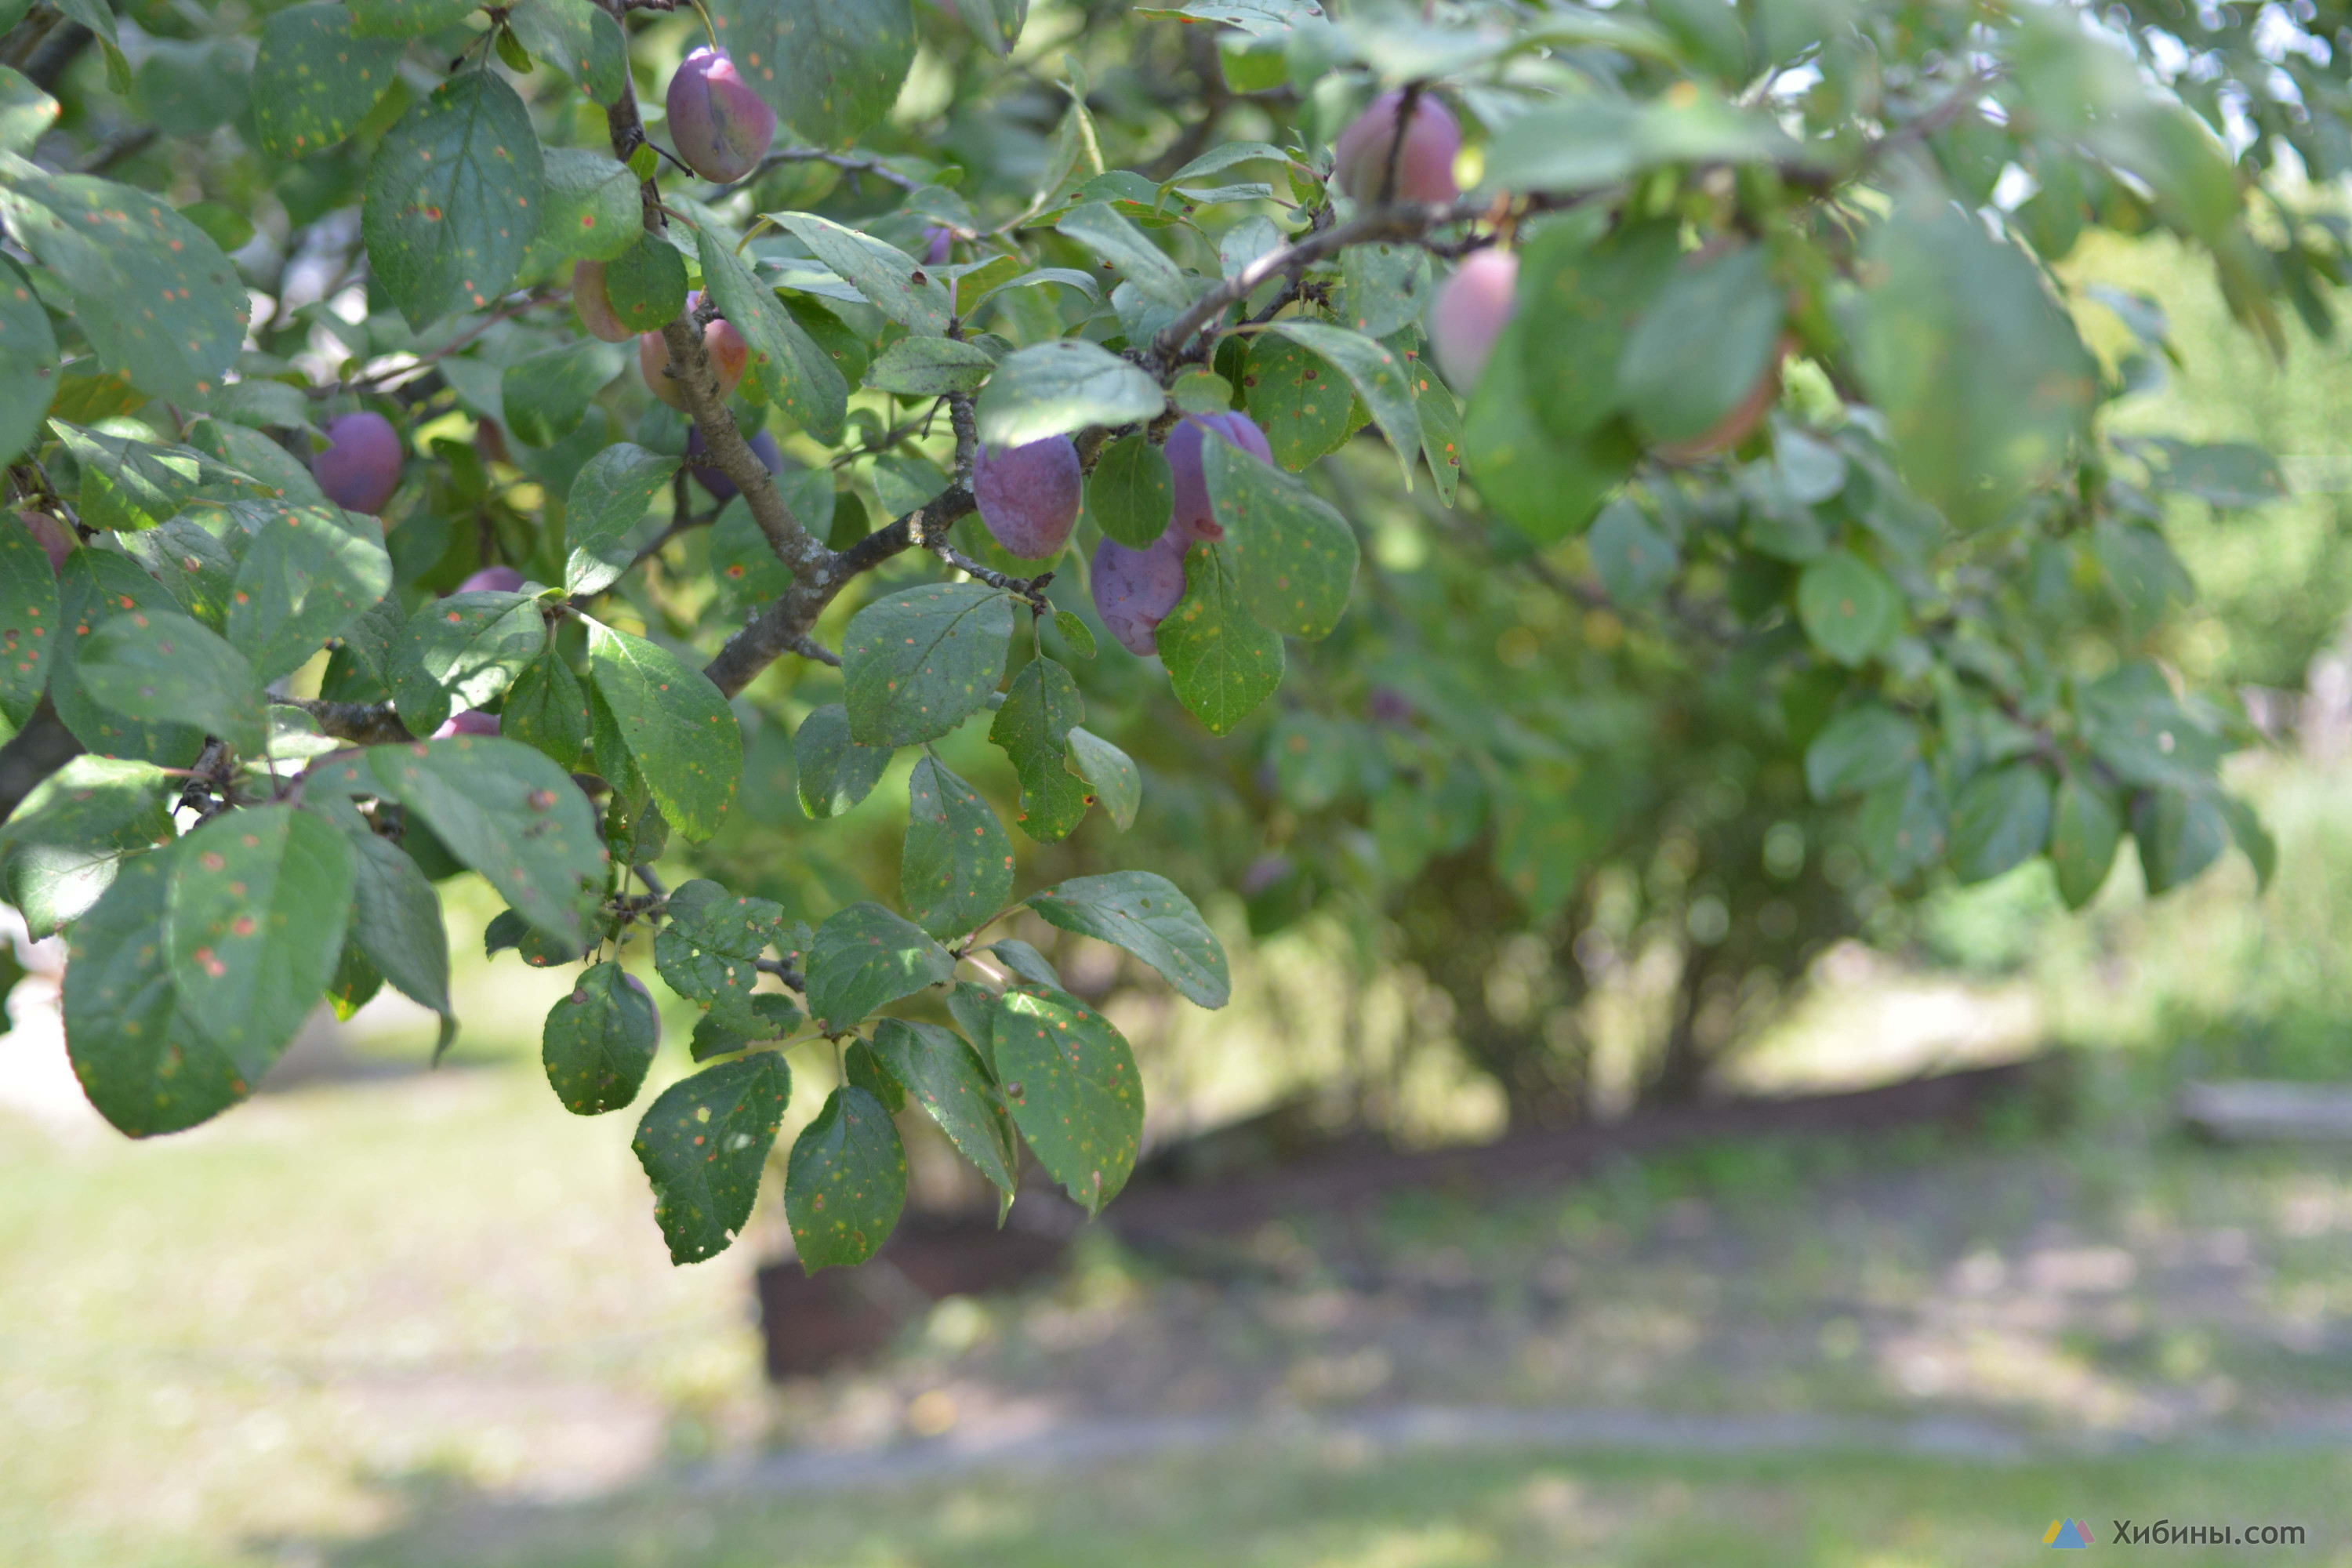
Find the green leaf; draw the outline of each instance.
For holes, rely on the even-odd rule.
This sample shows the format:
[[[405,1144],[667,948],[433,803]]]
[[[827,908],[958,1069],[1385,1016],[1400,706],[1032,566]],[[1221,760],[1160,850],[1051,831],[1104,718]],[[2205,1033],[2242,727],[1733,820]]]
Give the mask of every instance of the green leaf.
[[[28,154],[39,139],[56,124],[61,111],[58,101],[17,70],[0,65],[0,153]],[[11,27],[23,13],[21,5],[12,16],[7,5],[0,3],[0,31]]]
[[[1215,519],[1225,530],[1224,552],[1231,557],[1244,605],[1260,626],[1312,640],[1328,636],[1347,607],[1360,557],[1354,531],[1337,510],[1300,483],[1227,442],[1214,439],[1202,443],[1203,472]]]
[[[744,79],[801,137],[823,146],[846,146],[862,132],[879,122],[894,105],[916,54],[916,28],[908,0],[717,0],[710,7],[720,42],[735,58]]]
[[[1950,850],[1955,872],[1963,883],[1978,882],[1998,876],[2040,853],[2049,839],[2053,812],[2053,794],[2049,777],[2040,767],[2028,763],[2014,763],[1976,775],[1961,788],[1954,804]]]
[[[763,1051],[709,1068],[675,1083],[650,1105],[641,1120],[632,1146],[656,1196],[655,1215],[675,1265],[701,1261],[726,1249],[750,1219],[764,1165],[779,1131],[791,1088],[790,1071],[781,1054]]]
[[[1097,646],[1094,635],[1084,620],[1069,610],[1057,610],[1054,618],[1057,633],[1069,643],[1071,648],[1078,657],[1090,659],[1096,657]]]
[[[871,1046],[876,1056],[970,1162],[1009,1199],[1017,1184],[1018,1158],[1002,1097],[976,1050],[950,1030],[933,1025],[886,1017],[877,1026]]]
[[[949,1012],[993,1080],[994,1077],[992,1027],[997,994],[970,982],[960,981],[954,984],[947,1003]]]
[[[1123,1187],[1133,1168],[1142,1128],[1142,1089],[1129,1043],[1106,1019],[1063,992],[1024,986],[1006,992],[998,1001],[992,1029],[995,1063],[1007,1105],[1029,1146],[1050,1174],[1090,1214],[1099,1211]]]
[[[825,446],[839,442],[845,426],[848,384],[840,369],[715,229],[707,226],[698,235],[698,252],[705,285],[721,313],[744,338],[748,352],[747,378],[760,388],[764,397]]]
[[[1017,350],[1002,363],[975,402],[978,438],[998,448],[1019,446],[1096,426],[1111,426],[1150,420],[1163,411],[1166,398],[1158,385],[1143,370],[1093,343],[1075,339],[1059,339]]]
[[[103,755],[137,758],[163,766],[189,766],[204,746],[205,730],[191,723],[144,724],[131,721],[104,706],[84,689],[79,670],[79,652],[99,627],[115,616],[134,612],[171,613],[173,602],[165,590],[123,555],[84,547],[70,553],[59,574],[60,617],[66,634],[51,653],[50,698],[60,717],[82,746]]]
[[[587,697],[577,677],[552,644],[520,672],[509,689],[500,712],[502,735],[534,748],[568,771],[577,763],[590,735],[591,718]]]
[[[1003,675],[1013,624],[1013,598],[1003,591],[977,583],[930,584],[901,591],[867,605],[852,618],[843,639],[843,668],[851,735],[862,744],[894,746],[925,742],[947,733],[984,705]]]
[[[1675,542],[1653,526],[1637,504],[1622,497],[1603,508],[1587,536],[1586,546],[1595,572],[1612,602],[1629,607],[1645,604],[1673,576],[1680,563]]]
[[[1734,106],[1710,94],[1676,92],[1641,101],[1601,93],[1580,93],[1561,103],[1517,117],[1488,148],[1485,180],[1493,187],[1573,194],[1618,184],[1643,171],[1670,163],[1800,163],[1805,152],[1764,110]],[[1580,26],[1590,13],[1564,13]]]
[[[2135,660],[2113,670],[2080,692],[2077,701],[2082,736],[2098,760],[2125,784],[2201,792],[2212,785],[2225,749],[2221,737],[2183,706],[2159,667],[2147,660]]]
[[[828,704],[814,710],[803,721],[793,741],[799,801],[811,819],[824,819],[849,810],[866,797],[889,764],[895,748],[859,745],[851,737],[847,715],[842,704]]]
[[[574,477],[566,501],[564,525],[569,552],[563,585],[569,595],[595,594],[611,585],[635,561],[636,534],[655,497],[666,489],[680,461],[623,441],[600,450]]]
[[[1565,440],[1537,421],[1536,410],[1550,406],[1521,376],[1520,339],[1526,324],[1515,322],[1496,343],[1471,400],[1463,434],[1463,464],[1481,497],[1520,532],[1538,544],[1551,544],[1587,527],[1612,492],[1629,476],[1640,455],[1637,446],[1613,422]]]
[[[1066,837],[1083,818],[1088,802],[1086,785],[1066,767],[1068,732],[1084,716],[1084,703],[1067,669],[1054,659],[1040,657],[1016,674],[992,723],[989,739],[1011,760],[1021,784],[1021,806],[1016,819],[1032,840],[1052,843]]]
[[[1805,757],[1806,781],[1814,800],[1824,802],[1864,793],[1903,777],[1920,755],[1920,738],[1915,722],[1888,708],[1873,702],[1849,709],[1828,722],[1808,746]]]
[[[1481,385],[1499,369],[1522,386],[1536,422],[1560,441],[1571,443],[1591,436],[1624,405],[1617,378],[1628,336],[1677,263],[1679,241],[1675,225],[1654,222],[1628,226],[1596,242],[1591,229],[1570,220],[1540,230],[1523,253],[1517,323],[1497,344]]]
[[[351,0],[353,34],[362,37],[411,37],[446,30],[458,23],[478,7],[478,0]]]
[[[606,961],[590,966],[580,974],[572,991],[551,1006],[542,1029],[542,1060],[551,1087],[567,1110],[577,1115],[594,1115],[623,1108],[635,1100],[655,1056],[659,1025],[650,996],[630,982],[619,963]]]
[[[1285,659],[1281,634],[1260,626],[1244,609],[1240,588],[1213,545],[1195,543],[1186,556],[1187,590],[1182,600],[1158,629],[1158,648],[1180,702],[1214,734],[1226,734],[1280,686]]]
[[[1173,510],[1172,469],[1162,450],[1139,431],[1104,447],[1085,485],[1085,509],[1103,532],[1118,543],[1137,551],[1151,546],[1165,531]]]
[[[132,610],[112,617],[93,632],[79,649],[77,673],[84,690],[98,702],[132,720],[159,725],[176,721],[197,724],[247,756],[260,753],[266,731],[262,683],[243,654],[196,621],[173,612]]]
[[[13,461],[39,436],[45,416],[57,390],[58,353],[52,326],[28,279],[14,261],[0,258],[0,464]]]
[[[907,337],[890,345],[867,368],[864,384],[876,389],[907,396],[934,396],[976,391],[993,371],[995,362],[983,348],[965,342],[935,337]]]
[[[227,1054],[247,1083],[257,1083],[318,1004],[337,966],[353,901],[353,855],[343,835],[320,816],[284,805],[225,812],[187,836],[178,848],[171,879],[165,931],[172,978],[188,1016]]]
[[[261,488],[194,447],[161,445],[53,419],[51,428],[81,468],[78,497],[83,523],[89,527],[119,531],[153,528],[179,513],[191,500],[206,494],[250,492]]]
[[[1063,983],[1057,971],[1033,945],[1016,939],[1003,939],[991,944],[988,951],[997,957],[1012,973],[1034,984],[1057,990],[1063,988]]]
[[[864,1263],[888,1239],[905,1203],[907,1173],[904,1150],[887,1110],[866,1089],[852,1084],[831,1092],[819,1113],[795,1140],[789,1160],[785,1197],[787,1215],[799,1258],[806,1273]]]
[[[1337,311],[1343,324],[1368,338],[1384,339],[1420,319],[1433,293],[1429,254],[1419,246],[1377,242],[1349,247],[1342,254],[1343,288]]]
[[[20,521],[0,518],[0,712],[11,726],[20,730],[30,718],[46,689],[52,650],[63,636],[58,589],[45,549]]]
[[[1958,210],[1941,191],[1923,182],[1903,194],[1892,216],[1879,226],[1865,249],[1874,284],[1863,297],[1857,348],[1864,385],[1887,419],[1909,485],[1963,529],[1989,523],[2056,468],[2086,422],[2096,394],[2097,370],[2066,311],[2050,297],[2033,263],[2014,246],[1994,241],[1974,216]]]
[[[234,598],[241,552],[250,542],[241,530],[226,530],[216,535],[194,515],[184,515],[149,530],[118,536],[124,552],[163,585],[178,607],[214,631],[226,631]]]
[[[2070,910],[2081,910],[2094,899],[2105,881],[2119,850],[2122,824],[2121,813],[2112,795],[2072,772],[2063,776],[2056,794],[2049,848],[2060,896]]]
[[[1461,407],[1454,393],[1445,386],[1429,367],[1425,353],[1416,359],[1412,367],[1416,412],[1422,428],[1422,455],[1430,470],[1442,504],[1451,509],[1457,492],[1464,450],[1464,435]]]
[[[1252,342],[1243,379],[1246,409],[1265,434],[1276,462],[1295,472],[1339,447],[1349,437],[1353,395],[1344,377],[1335,375],[1321,356],[1301,343],[1273,334],[1260,334]]]
[[[808,213],[784,212],[766,216],[793,234],[823,263],[888,317],[919,336],[943,335],[954,307],[944,283],[908,254],[873,237]]]
[[[636,333],[656,331],[682,313],[688,282],[684,258],[667,238],[641,232],[634,244],[604,263],[606,298],[618,321]]]
[[[373,833],[349,835],[354,852],[354,894],[350,937],[387,981],[404,995],[440,1015],[441,1029],[436,1052],[446,1049],[456,1030],[456,1020],[448,990],[449,964],[446,932],[438,899],[416,862],[399,847]]]
[[[734,897],[714,880],[697,879],[679,885],[667,902],[667,921],[656,939],[656,960],[658,972],[670,988],[695,1003],[730,1032],[748,1036],[755,1029],[752,992],[760,976],[755,963],[768,947],[786,940],[782,907],[765,899]]]
[[[749,1023],[724,1018],[717,1012],[706,1013],[696,1023],[689,1047],[691,1059],[699,1062],[743,1049],[752,1044],[782,1039],[792,1034],[806,1020],[786,996],[773,992],[757,994],[751,998]]]
[[[1067,732],[1067,770],[1088,784],[1121,833],[1130,828],[1141,802],[1141,784],[1139,772],[1131,758],[1122,750],[1081,727],[1074,727]]]
[[[322,508],[287,508],[255,532],[238,566],[226,620],[227,639],[249,658],[255,678],[266,683],[293,672],[388,593],[393,585],[394,568],[373,520],[363,520],[356,530],[342,511]]]
[[[536,228],[543,183],[542,155],[526,108],[511,88],[488,69],[454,76],[402,117],[375,149],[362,211],[363,233],[373,279],[415,328],[450,312],[487,310],[512,285]],[[354,30],[365,33],[364,13],[354,13]]]
[[[70,759],[34,788],[0,826],[0,858],[4,858],[7,900],[23,912],[30,936],[38,941],[83,914],[105,893],[126,858],[171,839],[170,801],[177,790],[173,779],[150,763],[83,754]]]
[[[499,737],[460,735],[441,741],[372,748],[365,756],[382,795],[415,812],[457,860],[481,873],[532,926],[578,952],[586,946],[583,920],[604,886],[607,858],[593,807],[567,772],[528,746]]]
[[[341,4],[299,4],[273,14],[264,26],[252,78],[252,112],[260,152],[273,159],[299,159],[341,142],[361,126],[393,83],[404,46],[397,39],[354,37],[350,9]]]
[[[1888,882],[1901,882],[1945,858],[1948,837],[1948,811],[1932,771],[1923,763],[1914,763],[1903,776],[1873,789],[1864,798],[1856,817],[1855,829],[1872,870]]]
[[[618,725],[621,737],[669,823],[689,841],[702,842],[716,833],[735,796],[742,770],[741,731],[723,694],[700,672],[653,643],[590,620],[590,677]]]
[[[1407,489],[1412,486],[1413,459],[1421,449],[1422,438],[1411,381],[1402,356],[1383,342],[1341,328],[1294,319],[1275,321],[1271,330],[1313,351],[1343,374],[1389,442],[1398,458]]]
[[[610,106],[628,89],[626,39],[616,21],[592,0],[521,0],[508,12],[508,24],[535,58],[549,62],[572,78],[583,93],[598,103]]]
[[[139,389],[157,397],[201,406],[236,360],[250,314],[249,296],[228,258],[207,235],[156,195],[112,182],[83,175],[51,175],[21,160],[0,158],[0,220],[74,300],[71,316],[108,369],[123,372]],[[170,331],[162,330],[150,301],[170,300]]]
[[[969,784],[928,754],[918,761],[909,782],[909,817],[900,868],[901,901],[915,922],[930,934],[942,938],[970,931],[1003,907],[1013,888],[1013,858],[1010,840],[992,809]]]
[[[472,591],[429,601],[410,616],[391,653],[387,681],[401,718],[414,734],[429,734],[446,721],[454,708],[478,709],[492,701],[548,647],[549,636],[539,601],[530,595],[499,591]]]
[[[134,1138],[181,1131],[205,1121],[249,1095],[255,1080],[199,1029],[181,1006],[167,953],[165,926],[171,872],[181,849],[177,844],[124,861],[120,875],[72,930],[62,995],[63,1024],[72,1068],[92,1104],[115,1128]]]
[[[550,447],[579,428],[592,400],[621,372],[624,353],[617,346],[584,336],[525,357],[507,366],[501,379],[501,403],[505,424],[514,437],[530,447]]]
[[[1192,304],[1195,290],[1173,259],[1108,204],[1097,202],[1072,207],[1055,224],[1056,231],[1089,249],[1117,268],[1146,299],[1178,311]]]
[[[917,927],[877,903],[859,902],[836,912],[818,927],[805,963],[806,996],[812,1016],[830,1034],[853,1028],[878,1007],[953,978],[954,961],[948,952]]]
[[[1051,925],[1117,944],[1155,968],[1182,994],[1205,1008],[1222,1007],[1230,998],[1230,978],[1225,952],[1191,900],[1167,879],[1151,872],[1125,871],[1071,879],[1031,897],[1027,904]]]
[[[2144,793],[2133,803],[2132,826],[2148,892],[2157,896],[2194,879],[2218,859],[2231,843],[2231,827],[2216,798],[2210,794],[2158,788]]]
[[[1667,277],[1624,342],[1615,378],[1626,408],[1654,441],[1690,441],[1713,430],[1751,395],[1776,362],[1783,312],[1782,294],[1769,275],[1764,249],[1745,244],[1681,265]]]
[[[1835,550],[1807,565],[1798,584],[1798,616],[1811,641],[1839,662],[1851,667],[1864,664],[1883,651],[1901,626],[1902,595],[1882,573],[1847,552]]]

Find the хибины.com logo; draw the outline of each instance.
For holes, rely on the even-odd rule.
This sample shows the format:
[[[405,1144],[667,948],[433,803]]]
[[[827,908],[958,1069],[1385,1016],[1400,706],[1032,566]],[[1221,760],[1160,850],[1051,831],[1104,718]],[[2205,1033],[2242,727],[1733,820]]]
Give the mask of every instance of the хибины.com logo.
[[[2086,1549],[2091,1543],[2089,1531],[2071,1518],[2053,1520],[2042,1539],[2045,1545],[2059,1549]]]

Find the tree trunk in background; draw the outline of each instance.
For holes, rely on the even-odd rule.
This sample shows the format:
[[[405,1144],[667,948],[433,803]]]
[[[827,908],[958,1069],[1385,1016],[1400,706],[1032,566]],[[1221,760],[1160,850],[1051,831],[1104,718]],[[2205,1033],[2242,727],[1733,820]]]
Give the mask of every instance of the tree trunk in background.
[[[84,750],[60,720],[45,696],[23,730],[0,749],[0,821],[5,821],[42,781]]]
[[[1693,944],[1685,948],[1684,965],[1675,990],[1672,1014],[1664,1047],[1655,1069],[1643,1085],[1639,1099],[1643,1105],[1685,1105],[1696,1100],[1705,1085],[1714,1057],[1698,1039],[1697,1026],[1705,988],[1714,971],[1708,956],[1713,950]]]

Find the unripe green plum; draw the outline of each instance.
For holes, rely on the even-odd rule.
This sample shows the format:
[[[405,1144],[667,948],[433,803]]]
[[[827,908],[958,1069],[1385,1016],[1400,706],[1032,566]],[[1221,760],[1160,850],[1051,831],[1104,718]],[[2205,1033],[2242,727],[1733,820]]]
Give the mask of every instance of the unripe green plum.
[[[312,475],[327,498],[346,510],[378,514],[398,487],[404,455],[397,431],[383,415],[364,410],[337,416],[325,426],[330,445],[312,456]]]
[[[748,345],[735,328],[722,318],[713,320],[703,331],[703,344],[718,385],[718,395],[722,401],[732,394],[741,379],[748,363]],[[669,373],[669,353],[663,334],[657,331],[639,335],[639,354],[641,375],[657,398],[673,407],[684,411],[688,405],[683,389]],[[688,297],[687,310],[689,315],[698,307],[699,292]]]
[[[1433,96],[1423,92],[1416,99],[1396,161],[1393,199],[1426,202],[1453,202],[1460,193],[1453,173],[1454,161],[1463,145],[1459,125],[1451,112]],[[1401,89],[1381,94],[1334,142],[1334,182],[1357,203],[1370,205],[1381,199],[1403,97]]]
[[[777,121],[775,112],[742,78],[730,55],[700,46],[687,54],[668,85],[666,100],[668,129],[679,159],[706,179],[724,184],[742,178],[755,168],[772,145]]]
[[[1185,587],[1184,554],[1190,542],[1170,531],[1144,551],[1132,550],[1105,537],[1091,558],[1090,589],[1097,613],[1112,637],[1138,658],[1157,654],[1156,629],[1182,597]]]
[[[1179,550],[1195,541],[1214,541],[1223,536],[1223,530],[1215,521],[1203,469],[1202,445],[1206,434],[1214,433],[1229,444],[1270,465],[1273,461],[1270,445],[1263,431],[1245,413],[1232,413],[1187,416],[1170,434],[1163,448],[1172,477],[1172,510],[1166,535],[1182,541]]]
[[[575,313],[585,330],[593,337],[608,342],[622,342],[635,335],[614,310],[606,289],[604,263],[582,259],[573,268],[572,289]]]
[[[1067,436],[1057,436],[998,452],[983,445],[975,454],[972,488],[979,514],[995,541],[1015,557],[1031,560],[1045,559],[1060,551],[1074,528],[1082,504],[1083,473],[1076,446]]]
[[[1518,261],[1516,253],[1486,248],[1467,256],[1437,291],[1429,308],[1428,332],[1432,351],[1448,384],[1466,396],[1475,388],[1496,342],[1515,312]]]

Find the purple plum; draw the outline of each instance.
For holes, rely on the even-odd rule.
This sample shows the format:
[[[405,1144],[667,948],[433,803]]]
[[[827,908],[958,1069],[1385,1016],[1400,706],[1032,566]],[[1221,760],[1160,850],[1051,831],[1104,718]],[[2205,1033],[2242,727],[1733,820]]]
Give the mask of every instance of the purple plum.
[[[79,543],[74,535],[58,519],[45,511],[27,510],[19,514],[23,525],[35,540],[42,545],[54,572],[61,570],[67,558]]]
[[[338,416],[326,426],[329,446],[314,454],[311,464],[313,477],[327,498],[347,510],[378,514],[398,487],[404,453],[397,432],[386,417],[366,410]]]
[[[433,740],[462,736],[495,736],[500,734],[501,727],[499,716],[475,710],[469,710],[453,715],[433,732]]]
[[[1183,555],[1190,543],[1171,531],[1144,551],[1132,550],[1107,538],[1097,545],[1091,562],[1091,591],[1097,610],[1112,637],[1138,658],[1157,654],[1156,629],[1181,598],[1186,585]]]
[[[1452,203],[1460,194],[1452,170],[1463,144],[1459,125],[1451,112],[1433,96],[1424,93],[1417,97],[1397,159],[1393,197],[1398,200]],[[1381,94],[1336,141],[1334,179],[1341,190],[1361,205],[1380,201],[1391,151],[1397,141],[1397,123],[1403,96],[1401,89]]]
[[[709,455],[699,426],[690,429],[687,444],[686,461],[689,472],[709,495],[723,503],[740,494],[739,487],[727,476]],[[785,461],[772,436],[764,430],[751,437],[747,444],[772,475],[782,473]]]
[[[740,180],[754,170],[772,146],[777,122],[776,111],[742,79],[730,55],[700,46],[687,54],[668,84],[666,101],[669,131],[678,157],[703,178],[721,184]]]
[[[1494,345],[1514,313],[1518,261],[1516,254],[1486,248],[1468,256],[1438,289],[1429,310],[1428,326],[1432,350],[1449,385],[1465,395],[1475,388]]]
[[[926,265],[936,266],[948,264],[950,260],[953,234],[949,227],[929,225],[923,231],[925,248],[923,258]]]
[[[1082,504],[1083,474],[1076,448],[1068,436],[1056,436],[999,452],[982,445],[974,456],[973,493],[982,520],[1000,545],[1018,558],[1035,560],[1054,556],[1069,538]]]
[[[456,592],[514,592],[521,589],[524,580],[520,573],[511,565],[497,564],[481,569],[471,574],[459,584]]]
[[[1223,538],[1223,529],[1215,522],[1202,465],[1202,440],[1212,431],[1233,446],[1271,465],[1271,447],[1265,434],[1245,413],[1231,413],[1186,416],[1169,435],[1163,451],[1172,471],[1173,503],[1167,536],[1181,538],[1186,545],[1195,540],[1213,541]]]

